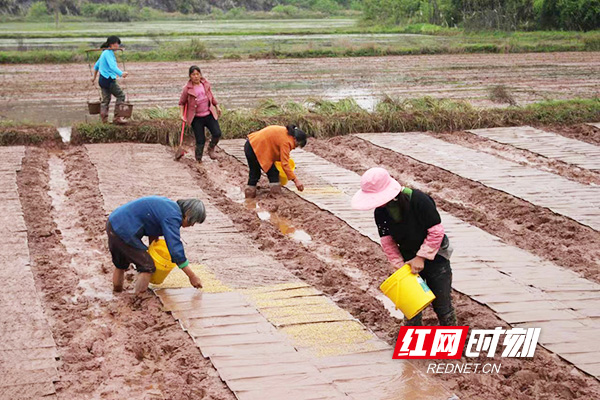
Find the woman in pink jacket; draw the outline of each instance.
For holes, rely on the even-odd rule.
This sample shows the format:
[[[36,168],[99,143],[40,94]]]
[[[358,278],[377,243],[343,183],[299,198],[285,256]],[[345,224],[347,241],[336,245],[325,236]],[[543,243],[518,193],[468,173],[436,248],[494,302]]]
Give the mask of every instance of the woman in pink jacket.
[[[192,126],[196,140],[196,144],[195,157],[198,162],[202,161],[203,152],[206,140],[205,133],[207,127],[211,134],[211,139],[208,148],[208,154],[211,159],[216,159],[215,148],[222,134],[217,120],[221,114],[221,110],[211,90],[211,85],[202,75],[200,68],[194,65],[189,68],[189,82],[184,86],[179,100],[180,114],[181,119]]]

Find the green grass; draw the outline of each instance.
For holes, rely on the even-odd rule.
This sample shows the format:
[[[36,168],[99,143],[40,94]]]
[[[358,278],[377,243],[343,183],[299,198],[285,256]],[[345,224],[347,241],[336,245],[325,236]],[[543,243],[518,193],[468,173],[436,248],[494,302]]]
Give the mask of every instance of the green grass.
[[[289,102],[281,104],[267,99],[254,109],[225,110],[219,122],[225,138],[241,138],[268,125],[277,124],[285,125],[295,123],[313,137],[323,138],[363,132],[455,131],[490,127],[532,125],[569,125],[600,120],[600,98],[542,102],[520,107],[513,106],[506,108],[482,109],[475,108],[466,102],[425,97],[411,100],[400,100],[387,97],[377,105],[376,110],[370,113],[362,109],[350,98],[335,102],[315,99],[302,103]],[[133,141],[174,144],[181,125],[176,117],[177,109],[146,110],[142,115],[144,119],[124,127],[99,124],[77,124],[73,131],[73,142],[81,143]]]
[[[13,121],[0,121],[0,146],[21,145],[40,145],[46,143],[62,143],[60,135],[55,127],[44,124],[29,124],[17,123]]]
[[[157,41],[152,50],[129,50],[125,52],[127,61],[177,61],[218,58],[235,59],[251,58],[256,59],[283,58],[353,57],[434,54],[503,53],[550,52],[569,51],[598,51],[600,47],[600,32],[552,34],[540,31],[539,40],[535,34],[509,36],[497,34],[463,34],[448,36],[393,36],[384,35],[371,38],[346,37],[339,35],[310,41],[310,36],[289,40],[280,35],[278,40],[238,40],[233,37],[229,40],[226,36],[221,38],[203,41],[201,36],[187,41]],[[81,49],[64,49],[58,50],[43,49],[26,51],[0,51],[0,64],[19,63],[68,63],[85,61],[85,52]]]
[[[4,41],[4,46],[35,46],[31,51],[0,51],[0,63],[63,63],[84,61],[84,47],[90,42],[99,43],[108,35],[118,32],[127,47],[127,61],[168,61],[217,58],[239,59],[248,58],[290,58],[378,56],[424,54],[497,53],[553,52],[562,51],[600,51],[600,31],[582,32],[539,31],[533,32],[468,32],[455,28],[445,28],[428,24],[417,24],[405,26],[368,26],[353,18],[300,20],[238,20],[164,21],[117,23],[66,21],[57,29],[53,23],[6,22],[0,25],[0,39]],[[45,39],[47,48],[38,48],[32,41]],[[190,50],[190,43],[201,50]],[[327,36],[313,37],[317,34]]]

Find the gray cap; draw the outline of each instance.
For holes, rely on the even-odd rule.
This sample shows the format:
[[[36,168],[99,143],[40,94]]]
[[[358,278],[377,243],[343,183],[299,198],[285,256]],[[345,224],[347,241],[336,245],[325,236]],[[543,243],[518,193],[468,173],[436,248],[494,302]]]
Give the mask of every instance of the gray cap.
[[[187,222],[191,225],[197,223],[201,223],[205,220],[206,216],[206,212],[205,207],[202,201],[198,199],[180,199],[176,201],[179,206],[182,212],[183,216],[187,218]]]

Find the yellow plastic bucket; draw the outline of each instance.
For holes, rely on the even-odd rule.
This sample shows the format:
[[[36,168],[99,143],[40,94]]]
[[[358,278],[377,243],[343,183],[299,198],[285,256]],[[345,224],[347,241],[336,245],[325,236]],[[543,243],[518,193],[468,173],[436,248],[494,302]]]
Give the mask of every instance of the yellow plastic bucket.
[[[171,261],[171,257],[164,239],[160,239],[150,244],[148,251],[154,262],[156,270],[151,276],[150,283],[155,284],[161,284],[172,270],[177,265]]]
[[[400,309],[407,319],[411,319],[424,309],[435,299],[435,295],[420,276],[412,273],[410,265],[406,264],[395,272],[383,282],[380,286],[381,291],[389,298],[393,301],[397,309]]]
[[[287,184],[288,180],[288,178],[281,165],[281,162],[277,161],[276,160],[275,165],[276,167],[279,172],[280,185],[283,186]],[[291,158],[287,161],[293,172],[295,169],[295,163]]]

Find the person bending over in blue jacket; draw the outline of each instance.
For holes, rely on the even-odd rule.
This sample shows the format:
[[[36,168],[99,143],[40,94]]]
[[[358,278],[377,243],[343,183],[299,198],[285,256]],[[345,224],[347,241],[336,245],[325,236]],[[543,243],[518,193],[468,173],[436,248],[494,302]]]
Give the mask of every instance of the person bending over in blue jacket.
[[[141,240],[143,236],[149,236],[149,244],[158,239],[159,235],[164,237],[172,260],[188,277],[192,286],[198,288],[202,287],[201,281],[193,272],[186,257],[180,235],[180,227],[190,227],[197,223],[202,223],[207,216],[203,202],[197,199],[186,199],[173,201],[165,197],[155,196],[148,196],[134,200],[119,207],[110,214],[106,226],[109,248],[115,268],[113,275],[113,286],[115,293],[123,290],[124,275],[130,264],[134,264],[139,274],[135,286],[135,294],[138,296],[145,292],[148,287],[151,276],[156,270],[153,259],[147,251],[147,247]]]

